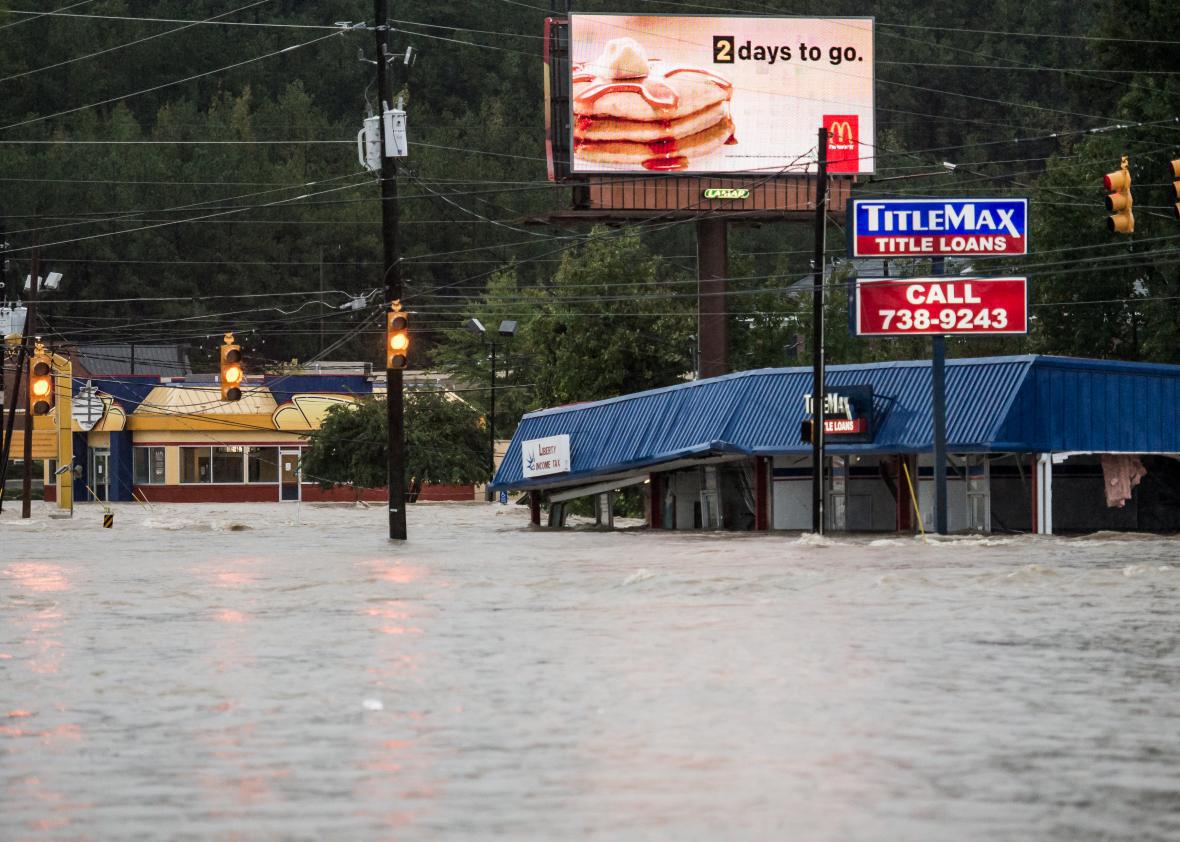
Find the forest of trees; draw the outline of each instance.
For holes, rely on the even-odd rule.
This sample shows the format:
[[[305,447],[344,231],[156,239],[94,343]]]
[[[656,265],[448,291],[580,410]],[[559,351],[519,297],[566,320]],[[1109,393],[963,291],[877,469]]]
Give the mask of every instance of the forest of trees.
[[[32,246],[66,281],[44,308],[44,330],[53,342],[187,342],[195,367],[208,370],[218,336],[233,328],[256,366],[317,358],[379,360],[379,294],[360,311],[340,306],[379,289],[381,247],[377,185],[356,161],[355,136],[368,106],[375,106],[372,32],[332,28],[337,21],[372,21],[370,2],[115,0],[39,4],[74,16],[33,17],[8,11],[31,6],[0,0],[0,223],[10,247],[7,294],[27,272]],[[642,12],[875,15],[878,172],[855,188],[862,195],[1022,195],[1031,198],[1032,254],[987,267],[1030,277],[1036,321],[1028,338],[950,341],[951,354],[1048,353],[1180,362],[1180,221],[1171,214],[1166,162],[1180,155],[1180,17],[1162,4],[1129,0],[1026,3],[1003,0],[940,3],[739,1],[731,4],[642,2]],[[471,315],[491,326],[513,318],[521,327],[501,348],[498,428],[507,434],[523,410],[672,383],[692,369],[695,296],[694,226],[548,227],[523,222],[569,203],[568,190],[545,180],[541,34],[547,3],[506,1],[412,0],[395,4],[394,54],[413,44],[419,56],[412,67],[394,66],[394,86],[406,100],[411,144],[399,181],[407,308],[413,313],[415,367],[449,367],[474,385],[489,381],[487,347],[461,327]],[[788,289],[809,272],[810,225],[732,226],[731,367],[744,368],[807,362],[808,298]],[[1130,238],[1105,233],[1100,177],[1131,155],[1137,228]],[[922,355],[919,341],[855,342],[844,333],[842,285],[833,285],[830,362]],[[832,235],[828,255],[836,281],[844,270],[844,238]],[[627,11],[627,5],[578,0],[577,11]],[[210,18],[257,26],[192,24]]]

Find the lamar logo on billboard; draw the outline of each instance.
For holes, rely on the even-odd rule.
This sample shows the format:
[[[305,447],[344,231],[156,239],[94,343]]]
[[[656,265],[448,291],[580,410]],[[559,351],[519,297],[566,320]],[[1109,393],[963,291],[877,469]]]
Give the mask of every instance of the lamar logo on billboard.
[[[827,157],[827,167],[829,172],[850,172],[855,173],[859,171],[859,115],[823,115],[823,124],[828,132]]]

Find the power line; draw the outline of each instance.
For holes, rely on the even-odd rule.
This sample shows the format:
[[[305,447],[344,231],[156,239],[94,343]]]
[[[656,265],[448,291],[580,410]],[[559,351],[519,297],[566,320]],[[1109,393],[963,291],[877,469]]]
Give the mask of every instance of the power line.
[[[81,106],[31,118],[0,127],[0,131],[6,130],[47,120],[119,101],[227,71],[308,46],[338,36],[339,32],[333,33],[301,43],[288,46],[278,50],[208,71],[146,88]]]
[[[81,0],[77,2],[61,7],[57,10],[50,12],[16,12],[12,10],[5,10],[10,14],[25,14],[31,16],[8,23],[0,26],[0,30],[6,29],[30,22],[42,17],[59,14],[63,13],[66,10],[84,5],[94,0]]]
[[[7,13],[17,15],[30,15],[34,18],[49,16],[56,17],[130,21],[158,23],[180,23],[193,25],[206,24],[221,26],[318,30],[328,30],[338,33],[356,31],[351,27],[265,22],[218,21],[103,14],[71,13],[60,11],[42,12],[10,9]],[[72,8],[83,3],[77,3],[62,9]],[[19,21],[8,26],[16,25]]]
[[[186,25],[151,35],[84,55],[7,76],[0,79],[0,83],[28,76],[113,52],[161,37],[183,31],[198,24],[192,23]],[[200,22],[207,23],[215,21],[219,18],[231,15],[272,1],[270,0],[256,0],[246,5],[214,16]]]

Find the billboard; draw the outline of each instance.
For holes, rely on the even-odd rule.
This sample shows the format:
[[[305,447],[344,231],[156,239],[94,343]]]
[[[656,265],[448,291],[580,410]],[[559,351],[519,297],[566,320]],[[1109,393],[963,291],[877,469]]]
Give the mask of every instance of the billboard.
[[[839,175],[874,172],[874,51],[872,18],[812,18],[723,16],[603,15],[570,15],[572,171],[577,174],[604,173],[776,174],[815,171],[817,129],[829,128],[828,171]]]
[[[973,256],[1027,254],[1027,200],[1023,198],[998,199],[890,199],[853,201],[851,234],[853,257]]]
[[[931,277],[922,278],[863,280],[856,282],[854,332],[858,336],[921,335],[969,335],[1026,334],[1028,330],[1028,287],[1026,278],[964,278]]]

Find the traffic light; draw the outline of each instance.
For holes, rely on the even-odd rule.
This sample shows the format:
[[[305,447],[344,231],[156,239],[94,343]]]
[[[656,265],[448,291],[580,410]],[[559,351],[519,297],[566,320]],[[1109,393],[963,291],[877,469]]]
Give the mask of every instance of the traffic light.
[[[51,356],[40,343],[37,343],[29,364],[29,407],[33,415],[47,415],[54,404],[54,381]]]
[[[1173,208],[1175,215],[1180,219],[1180,158],[1171,161],[1170,164],[1173,180],[1173,192],[1172,199],[1174,203]]]
[[[410,343],[407,314],[402,310],[400,301],[394,301],[387,315],[387,336],[386,340],[387,362],[387,369],[406,369],[408,362],[408,352]]]
[[[242,395],[241,386],[244,379],[244,374],[242,366],[242,353],[239,345],[234,343],[234,337],[232,332],[227,332],[224,336],[223,344],[220,350],[220,387],[222,400],[232,402],[241,400]]]
[[[1112,212],[1107,221],[1108,230],[1115,233],[1128,234],[1134,231],[1133,201],[1131,191],[1131,177],[1128,166],[1128,157],[1122,156],[1120,169],[1105,175],[1103,179],[1104,188],[1111,193],[1105,199],[1106,209]]]

